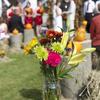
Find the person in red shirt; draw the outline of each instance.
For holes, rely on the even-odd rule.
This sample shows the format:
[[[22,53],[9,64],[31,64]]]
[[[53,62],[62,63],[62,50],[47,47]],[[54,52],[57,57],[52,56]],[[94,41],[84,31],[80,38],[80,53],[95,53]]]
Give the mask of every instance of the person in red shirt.
[[[31,7],[29,6],[31,6],[29,2],[28,2],[26,7],[25,8],[25,25],[28,24],[34,25],[33,24],[33,11]]]
[[[41,1],[38,1],[38,5],[35,19],[34,19],[36,27],[36,33],[38,37],[42,36],[40,35],[41,33],[41,29],[43,21],[42,16],[43,12],[43,8],[42,3]]]
[[[91,34],[92,44],[94,46],[100,46],[100,13],[97,13],[99,14],[95,14],[97,15],[93,17],[92,22],[90,28],[90,34],[91,32],[90,36]],[[100,4],[98,4],[98,7],[100,11]]]
[[[100,57],[100,2],[98,5],[98,10],[99,10],[98,14],[95,14],[97,15],[93,17],[92,22],[90,26],[90,34],[91,32],[90,36],[91,34],[92,46],[96,48],[96,50],[93,54],[92,58],[93,62],[93,68],[96,69],[94,68],[100,69],[100,59],[99,61]]]

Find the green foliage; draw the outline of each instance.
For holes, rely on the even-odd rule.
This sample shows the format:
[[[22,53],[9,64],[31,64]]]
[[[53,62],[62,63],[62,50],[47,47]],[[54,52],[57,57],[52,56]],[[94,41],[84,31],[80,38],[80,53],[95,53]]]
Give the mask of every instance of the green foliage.
[[[53,42],[55,43],[52,43],[52,47],[51,48],[52,50],[57,52],[60,53],[64,52],[63,45],[62,47],[61,43],[57,42]]]
[[[96,49],[97,48],[86,48],[82,50],[81,49],[81,53],[85,53],[86,54],[94,52]]]
[[[84,59],[84,58],[86,55],[82,53],[78,53],[80,54],[73,55],[68,63],[70,65],[74,65],[75,63],[75,65],[82,62]]]
[[[46,50],[47,49],[42,46],[36,46],[34,49],[34,51],[37,57],[40,61],[45,60],[47,59],[48,55],[48,51]]]

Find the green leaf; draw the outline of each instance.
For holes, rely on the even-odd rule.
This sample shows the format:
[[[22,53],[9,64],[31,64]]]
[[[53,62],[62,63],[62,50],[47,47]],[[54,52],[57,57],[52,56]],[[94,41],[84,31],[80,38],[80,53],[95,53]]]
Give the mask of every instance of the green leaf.
[[[65,78],[70,79],[74,77],[70,74],[67,74]]]
[[[97,49],[95,48],[87,48],[82,50],[81,49],[81,53],[91,53],[95,51]]]
[[[64,49],[65,49],[67,43],[69,39],[68,33],[66,32],[65,34],[64,32],[61,40],[61,44]]]
[[[63,66],[59,66],[58,68],[57,66],[57,75],[59,75],[63,69]]]
[[[74,63],[76,64],[71,64],[71,67],[76,67],[80,64],[78,63]]]
[[[75,63],[75,65],[83,61],[85,56],[87,56],[83,53],[78,53],[80,54],[73,55],[68,63],[70,65],[74,65]]]
[[[73,67],[71,67],[67,69],[66,70],[66,66],[65,69],[58,74],[58,78],[61,78],[59,79],[67,77],[68,74],[69,76],[69,72],[71,72],[77,67],[75,66]]]
[[[67,32],[69,32],[70,26],[70,20],[67,20],[66,23],[67,28]]]
[[[69,32],[74,32],[75,30],[76,29],[73,29],[69,30]]]
[[[58,28],[60,28],[63,34],[64,30],[64,29],[58,26]]]
[[[72,56],[68,63],[68,64],[72,66],[76,65],[80,63],[84,60],[84,57],[88,54],[86,53],[91,53],[97,49],[94,48],[87,48],[83,50],[81,50],[81,53],[77,54]]]

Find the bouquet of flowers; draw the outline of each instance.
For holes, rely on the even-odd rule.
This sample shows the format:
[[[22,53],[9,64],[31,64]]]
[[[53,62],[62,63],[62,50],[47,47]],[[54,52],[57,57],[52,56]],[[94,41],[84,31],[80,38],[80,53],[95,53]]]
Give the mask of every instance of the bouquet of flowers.
[[[73,36],[69,35],[73,32],[72,31],[68,31],[64,33],[65,32],[58,32],[51,29],[50,29],[46,32],[46,36],[39,39],[35,38],[34,38],[26,45],[24,49],[26,55],[27,54],[34,54],[39,60],[41,65],[41,69],[45,78],[44,96],[44,100],[60,100],[60,94],[59,81],[65,78],[72,78],[72,75],[71,77],[70,72],[74,70],[78,65],[79,64],[83,61],[84,61],[85,56],[90,53],[94,51],[96,49],[94,48],[90,48],[82,49],[82,47],[81,43],[77,42],[74,41],[74,34]]]

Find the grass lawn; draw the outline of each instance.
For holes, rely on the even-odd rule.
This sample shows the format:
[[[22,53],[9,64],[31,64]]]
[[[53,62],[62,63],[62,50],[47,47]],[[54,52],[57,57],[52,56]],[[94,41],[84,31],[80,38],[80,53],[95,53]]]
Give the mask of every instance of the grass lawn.
[[[39,64],[35,57],[26,56],[23,54],[13,54],[15,55],[10,55],[10,58],[14,60],[13,61],[5,63],[0,63],[0,100],[42,100],[41,95],[42,97],[42,93],[41,91],[42,87],[41,82],[42,84],[42,74],[40,73],[40,69]]]

